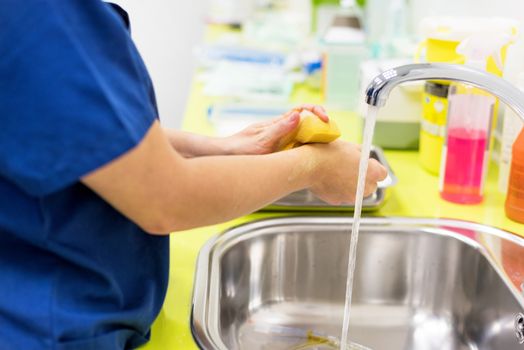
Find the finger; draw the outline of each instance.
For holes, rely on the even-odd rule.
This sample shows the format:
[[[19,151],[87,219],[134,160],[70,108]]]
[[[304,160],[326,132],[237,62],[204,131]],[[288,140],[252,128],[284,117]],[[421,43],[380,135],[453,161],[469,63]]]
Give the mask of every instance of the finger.
[[[269,128],[267,130],[271,139],[279,139],[288,134],[292,131],[297,127],[300,120],[300,116],[298,112],[291,112],[287,118],[282,118],[277,122],[275,123]]]
[[[375,183],[383,180],[387,177],[388,173],[386,168],[375,159],[371,158],[369,161],[368,172],[368,177],[371,181]]]
[[[323,108],[319,106],[318,105],[310,104],[304,103],[306,104],[301,104],[295,108],[302,110],[308,110],[312,112],[314,112],[313,111],[315,107],[320,107],[323,111]]]
[[[375,182],[368,183],[370,182],[368,182],[365,187],[364,193],[364,197],[370,196],[371,195],[375,192],[377,188],[377,183]]]
[[[308,104],[303,104],[299,106],[296,109],[300,111],[306,110],[316,115],[322,120],[325,122],[329,122],[329,118],[324,108],[320,106],[316,105]]]
[[[378,181],[382,181],[386,179],[388,175],[388,172],[386,168],[382,165],[379,166],[380,171],[379,169]]]
[[[320,118],[318,119],[320,119],[325,122],[329,122],[329,118],[326,111],[325,110],[322,106],[310,104],[302,104],[294,109],[300,112],[304,110],[306,110],[314,114]]]
[[[388,172],[386,168],[381,164],[378,161],[374,160],[375,166],[374,165],[375,171],[375,178],[377,182],[380,181],[384,180],[388,175]]]
[[[278,123],[285,119],[289,118],[291,115],[293,113],[298,112],[294,109],[291,110],[269,121],[267,124],[270,125]]]
[[[268,121],[263,121],[254,123],[250,125],[249,126],[249,127],[257,129],[262,129],[271,125],[272,123],[273,125],[273,120],[266,120]]]
[[[269,126],[273,124],[277,123],[284,119],[288,118],[291,112],[289,111],[279,116],[263,122],[259,124],[265,126]]]

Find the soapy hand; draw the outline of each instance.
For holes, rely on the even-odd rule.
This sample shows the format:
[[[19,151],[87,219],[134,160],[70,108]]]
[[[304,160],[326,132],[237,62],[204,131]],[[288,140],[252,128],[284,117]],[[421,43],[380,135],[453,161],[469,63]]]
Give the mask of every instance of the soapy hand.
[[[304,111],[308,111],[314,114],[320,119],[325,122],[329,121],[327,114],[323,107],[316,105],[304,104],[297,107],[283,115],[275,119],[254,124],[234,135],[227,137],[223,140],[227,146],[228,154],[266,154],[275,152],[278,148],[282,139],[287,135],[296,129],[300,121],[300,113]]]
[[[354,203],[358,179],[359,165],[361,154],[360,146],[347,142],[337,140],[328,144],[314,144],[302,146],[309,148],[312,153],[310,166],[313,170],[313,184],[310,189],[318,197],[328,203],[334,205],[338,205]],[[370,159],[368,165],[365,184],[364,197],[371,194],[377,189],[377,182],[385,179],[387,175],[387,171],[379,162],[374,159]]]

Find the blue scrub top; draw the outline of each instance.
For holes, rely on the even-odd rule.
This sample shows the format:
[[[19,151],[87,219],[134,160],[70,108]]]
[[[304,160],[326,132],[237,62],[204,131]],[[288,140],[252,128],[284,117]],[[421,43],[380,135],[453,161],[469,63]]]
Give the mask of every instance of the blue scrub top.
[[[161,308],[167,285],[169,238],[148,235],[79,181],[81,177],[113,160],[138,144],[157,116],[150,78],[120,15],[110,6],[98,0],[1,0],[0,8],[0,350],[56,349],[112,349],[135,348],[148,340],[150,326]]]

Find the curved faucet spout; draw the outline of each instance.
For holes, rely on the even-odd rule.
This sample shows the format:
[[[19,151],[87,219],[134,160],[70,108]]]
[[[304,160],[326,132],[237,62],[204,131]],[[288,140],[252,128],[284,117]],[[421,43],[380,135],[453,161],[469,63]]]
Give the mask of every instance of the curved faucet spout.
[[[524,122],[524,93],[508,82],[492,74],[463,65],[453,64],[427,63],[429,64],[414,64],[401,66],[384,72],[373,79],[366,92],[366,100],[367,104],[380,107],[384,106],[391,90],[396,86],[401,83],[409,81],[428,80],[446,80],[467,83],[486,91],[496,96],[515,112]]]

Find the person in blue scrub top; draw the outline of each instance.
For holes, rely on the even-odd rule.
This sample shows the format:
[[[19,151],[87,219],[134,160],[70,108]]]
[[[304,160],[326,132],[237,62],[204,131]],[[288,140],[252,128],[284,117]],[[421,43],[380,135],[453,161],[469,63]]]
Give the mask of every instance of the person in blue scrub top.
[[[293,191],[308,188],[331,204],[353,201],[360,153],[357,146],[340,141],[327,145],[310,145],[275,153],[279,141],[296,127],[301,109],[309,110],[325,121],[329,118],[320,106],[304,105],[272,121],[254,125],[235,135],[224,138],[210,138],[163,128],[159,122],[151,80],[128,31],[125,13],[119,8],[97,0],[1,0],[0,8],[0,350],[55,349],[125,349],[138,347],[149,340],[151,326],[162,305],[168,281],[168,233],[221,222],[250,213]],[[366,193],[371,193],[386,173],[378,163],[372,162],[368,171]]]

